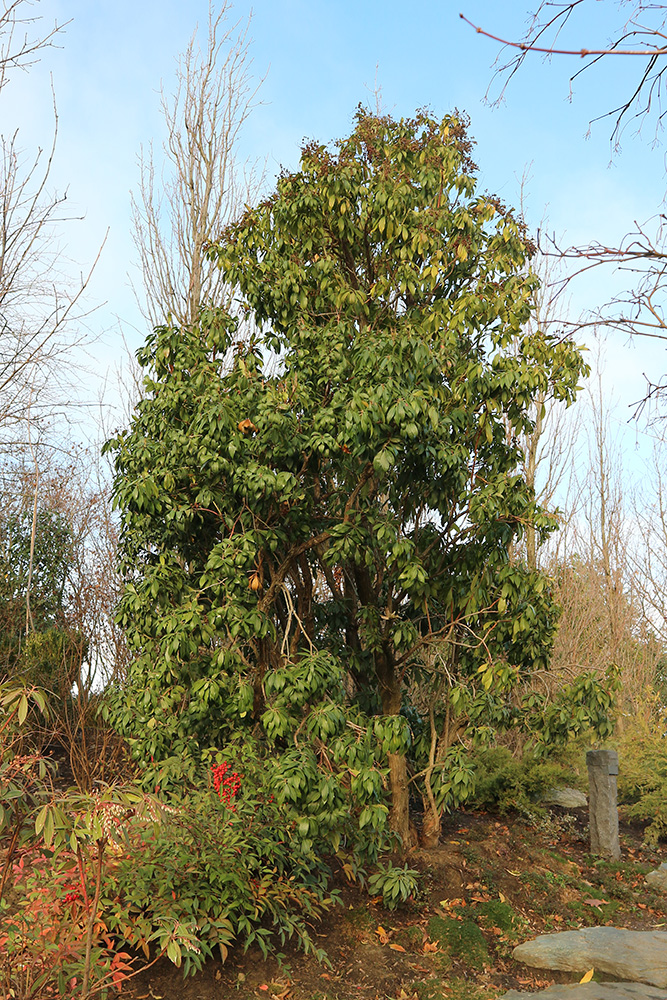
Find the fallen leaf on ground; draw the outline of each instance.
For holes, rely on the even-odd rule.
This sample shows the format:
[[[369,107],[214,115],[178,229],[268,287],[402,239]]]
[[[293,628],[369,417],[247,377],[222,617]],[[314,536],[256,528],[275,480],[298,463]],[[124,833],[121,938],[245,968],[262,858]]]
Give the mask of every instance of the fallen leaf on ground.
[[[405,948],[398,944],[392,943],[389,946],[389,948],[395,951],[401,952],[405,953]]]
[[[384,928],[380,924],[375,931],[379,938],[381,944],[387,944],[389,940],[389,936]]]
[[[591,981],[593,977],[595,970],[596,969],[592,968],[587,972],[586,972],[579,982],[582,983],[586,983]]]
[[[583,901],[584,905],[589,905],[599,907],[603,905],[608,905],[608,901],[600,899],[587,899]]]
[[[424,954],[436,952],[438,951],[438,946],[437,942],[432,942],[428,941],[423,944],[423,950]]]

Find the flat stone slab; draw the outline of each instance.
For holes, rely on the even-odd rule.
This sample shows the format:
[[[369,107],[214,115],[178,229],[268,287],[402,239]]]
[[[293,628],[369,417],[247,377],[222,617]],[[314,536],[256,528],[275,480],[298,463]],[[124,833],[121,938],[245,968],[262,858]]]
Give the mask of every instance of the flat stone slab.
[[[641,983],[600,983],[590,982],[583,984],[555,985],[537,993],[529,994],[512,990],[502,996],[499,1000],[525,1000],[530,997],[543,997],[549,1000],[667,1000],[667,991]]]
[[[667,932],[657,931],[634,931],[602,926],[542,935],[515,948],[513,954],[515,959],[532,967],[584,973],[592,968],[623,980],[646,983],[663,988],[667,987]]]

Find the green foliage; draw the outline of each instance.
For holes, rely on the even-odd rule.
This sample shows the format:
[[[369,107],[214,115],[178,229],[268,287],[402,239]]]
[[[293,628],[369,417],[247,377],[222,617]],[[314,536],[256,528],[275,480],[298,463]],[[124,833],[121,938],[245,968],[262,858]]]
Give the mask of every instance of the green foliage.
[[[87,651],[87,642],[81,634],[64,628],[50,628],[39,632],[33,632],[24,639],[16,667],[17,671],[25,681],[58,694],[61,698],[70,696],[73,683],[79,676],[81,662],[85,659]]]
[[[71,528],[60,514],[45,510],[39,510],[36,517],[34,551],[30,584],[30,630],[45,631],[63,626],[68,583],[73,557],[73,541]],[[15,669],[15,660],[21,649],[21,634],[26,630],[26,599],[30,569],[30,554],[32,527],[32,509],[0,517],[0,654],[5,672]]]
[[[470,801],[474,795],[477,781],[475,759],[469,747],[460,744],[449,748],[435,765],[431,780],[433,794],[439,809],[449,812]],[[425,753],[421,756],[416,755],[416,769],[425,761]]]
[[[326,889],[329,873],[316,832],[317,814],[313,807],[304,819],[301,793],[284,769],[266,768],[249,743],[203,754],[203,758],[163,761],[157,774],[180,790],[165,802],[135,786],[109,787],[92,796],[73,792],[56,797],[47,782],[42,758],[11,755],[7,740],[10,724],[25,725],[31,700],[44,710],[42,693],[14,687],[5,691],[1,703],[6,714],[0,763],[1,795],[0,845],[6,850],[0,890],[0,910],[5,916],[0,942],[0,979],[9,993],[25,988],[29,997],[54,984],[63,997],[71,992],[102,991],[121,982],[132,966],[127,948],[166,956],[186,974],[196,972],[215,951],[225,960],[230,943],[257,944],[266,955],[290,939],[322,961],[326,958],[311,936],[311,926],[338,898]],[[11,886],[11,909],[1,892]],[[230,774],[229,786],[213,780]]]
[[[136,947],[155,941],[185,973],[199,971],[206,959],[217,952],[224,962],[231,941],[240,941],[245,947],[256,944],[265,956],[289,940],[321,960],[325,957],[311,935],[311,926],[337,899],[327,891],[320,863],[292,852],[288,831],[268,825],[267,810],[256,811],[251,823],[249,807],[230,817],[211,792],[187,796],[177,813],[170,816],[154,839],[139,845],[116,866],[107,907],[107,925]],[[175,926],[185,929],[189,940],[169,942],[168,938]]]
[[[476,728],[485,719],[511,719],[511,691],[522,675],[546,664],[558,616],[547,580],[510,559],[510,549],[529,523],[545,538],[556,526],[518,472],[520,435],[531,427],[531,406],[542,390],[570,403],[585,365],[572,343],[539,332],[525,333],[536,282],[528,267],[532,249],[521,223],[495,199],[477,192],[465,123],[451,115],[440,121],[424,113],[399,122],[359,112],[352,135],[331,147],[305,145],[299,171],[280,176],[275,193],[232,226],[209,252],[239,296],[234,315],[253,317],[253,335],[240,340],[237,321],[220,308],[205,309],[197,326],[157,328],[137,356],[145,371],[144,394],[129,428],[106,446],[116,457],[115,502],[120,511],[122,567],[128,581],[118,615],[134,654],[129,683],[113,705],[113,718],[139,758],[160,763],[187,746],[220,746],[251,731],[269,758],[282,759],[283,805],[299,813],[299,836],[332,849],[351,838],[367,849],[386,829],[388,809],[385,768],[390,763],[393,830],[407,837],[407,753],[426,754],[424,715],[412,726],[400,712],[414,684],[435,697],[444,676],[455,679],[450,704]],[[458,802],[470,789],[462,761],[453,779],[440,767],[440,802]]]
[[[545,756],[551,754],[585,732],[590,730],[599,740],[605,740],[612,735],[616,696],[621,687],[618,671],[610,667],[603,680],[592,673],[584,672],[578,675],[572,683],[561,687],[553,701],[532,690],[524,699],[523,706],[527,728],[537,736],[536,753]]]
[[[323,955],[311,937],[309,926],[337,897],[326,890],[330,872],[323,855],[330,851],[330,826],[318,819],[323,807],[304,799],[298,768],[288,768],[284,758],[260,759],[251,740],[227,747],[224,753],[212,750],[204,754],[204,766],[187,756],[161,764],[152,776],[181,791],[168,797],[170,804],[154,837],[140,840],[115,869],[112,897],[109,901],[109,924],[118,932],[129,923],[133,928],[132,945],[148,942],[176,924],[191,929],[193,948],[184,953],[185,971],[196,971],[218,947],[224,959],[229,939],[257,945],[266,953],[290,939],[321,959]],[[211,770],[224,762],[239,776],[240,790],[228,803],[214,792]],[[346,827],[341,821],[337,825],[338,834]]]
[[[402,903],[406,902],[419,891],[419,872],[410,868],[406,865],[402,867],[394,866],[390,860],[386,866],[381,866],[377,872],[370,876],[368,881],[369,891],[372,895],[381,894],[384,906],[389,909],[394,909]]]
[[[106,793],[91,800],[70,795],[59,802],[53,792],[49,764],[38,752],[24,752],[22,732],[30,723],[31,710],[47,717],[50,706],[42,690],[12,682],[0,686],[0,847],[3,858],[0,880],[0,990],[6,996],[20,996],[28,1000],[49,995],[89,995],[89,991],[105,994],[105,986],[118,985],[128,970],[128,956],[109,938],[105,925],[98,918],[98,890],[87,891],[87,870],[95,868],[101,878],[108,836],[102,827],[106,809],[111,819],[137,814],[142,795]],[[85,908],[73,906],[79,897],[85,899]]]
[[[577,765],[583,760],[584,748],[574,747],[552,759],[546,759],[541,755],[536,755],[527,747],[520,756],[516,757],[506,748],[498,745],[473,750],[472,761],[475,771],[475,783],[473,801],[478,806],[497,808],[501,813],[516,810],[525,814],[533,815],[540,810],[540,799],[549,788],[576,783]]]
[[[49,786],[46,780],[50,773],[49,764],[38,754],[25,752],[22,737],[22,731],[31,712],[36,712],[47,718],[49,712],[49,705],[43,692],[33,687],[12,682],[0,685],[0,841],[5,838],[10,845],[6,858],[2,876],[4,885],[7,868],[12,862],[14,854],[19,850],[28,834],[29,817],[36,808],[42,806],[47,799]],[[0,900],[3,894],[0,886]]]
[[[632,818],[649,821],[644,832],[645,841],[655,847],[661,839],[667,838],[667,731],[664,709],[659,699],[648,696],[647,714],[624,719],[621,733],[618,739],[619,765],[618,789],[620,801],[629,806],[628,815]]]

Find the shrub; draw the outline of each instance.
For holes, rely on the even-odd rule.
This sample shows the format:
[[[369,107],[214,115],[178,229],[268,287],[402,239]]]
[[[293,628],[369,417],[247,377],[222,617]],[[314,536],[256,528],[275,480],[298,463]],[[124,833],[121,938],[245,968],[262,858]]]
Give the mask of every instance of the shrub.
[[[585,751],[579,742],[561,751],[552,760],[534,756],[528,748],[524,748],[523,753],[516,757],[505,747],[497,746],[477,749],[474,753],[476,777],[473,799],[476,805],[497,808],[502,814],[514,809],[528,815],[540,810],[539,800],[549,788],[560,785],[571,785],[577,781],[578,762],[583,761]]]
[[[638,715],[626,720],[617,742],[619,757],[619,776],[618,781],[619,801],[629,805],[628,814],[631,818],[650,821],[644,832],[645,841],[654,846],[667,835],[667,729],[664,709],[657,698],[652,698],[651,712],[646,715]]]
[[[182,948],[175,942],[166,952],[186,973],[197,971],[217,949],[224,961],[231,941],[258,945],[265,955],[290,939],[322,961],[324,953],[317,948],[308,929],[324,910],[338,901],[335,893],[328,891],[330,869],[299,834],[297,820],[282,808],[267,782],[254,782],[241,763],[229,763],[218,753],[207,777],[202,776],[200,786],[170,797],[168,810],[159,827],[146,836],[136,830],[130,850],[117,860],[104,905],[109,927],[133,946],[147,950],[151,941],[162,943],[166,930],[176,924],[188,930],[189,939]],[[251,755],[247,753],[245,763],[251,763]]]

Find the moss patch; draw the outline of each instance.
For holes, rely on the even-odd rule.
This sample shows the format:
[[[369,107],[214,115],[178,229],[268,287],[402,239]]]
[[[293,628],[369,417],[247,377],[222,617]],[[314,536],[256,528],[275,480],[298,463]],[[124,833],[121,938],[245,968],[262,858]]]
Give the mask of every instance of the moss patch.
[[[468,918],[460,920],[454,918],[433,916],[428,924],[428,932],[430,939],[446,949],[451,957],[467,964],[470,968],[479,970],[489,962],[489,954],[485,939],[478,925],[472,920]]]
[[[399,930],[395,937],[395,942],[404,948],[408,951],[420,951],[423,943],[424,937],[423,931],[421,927],[416,925],[412,925],[403,928]]]
[[[484,928],[498,928],[506,937],[513,938],[517,937],[525,923],[524,919],[517,915],[507,903],[500,900],[493,900],[475,905],[475,916],[480,922]]]
[[[422,980],[414,982],[410,985],[410,993],[419,1000],[448,1000],[449,996],[449,992],[440,978],[432,978],[427,980]]]

